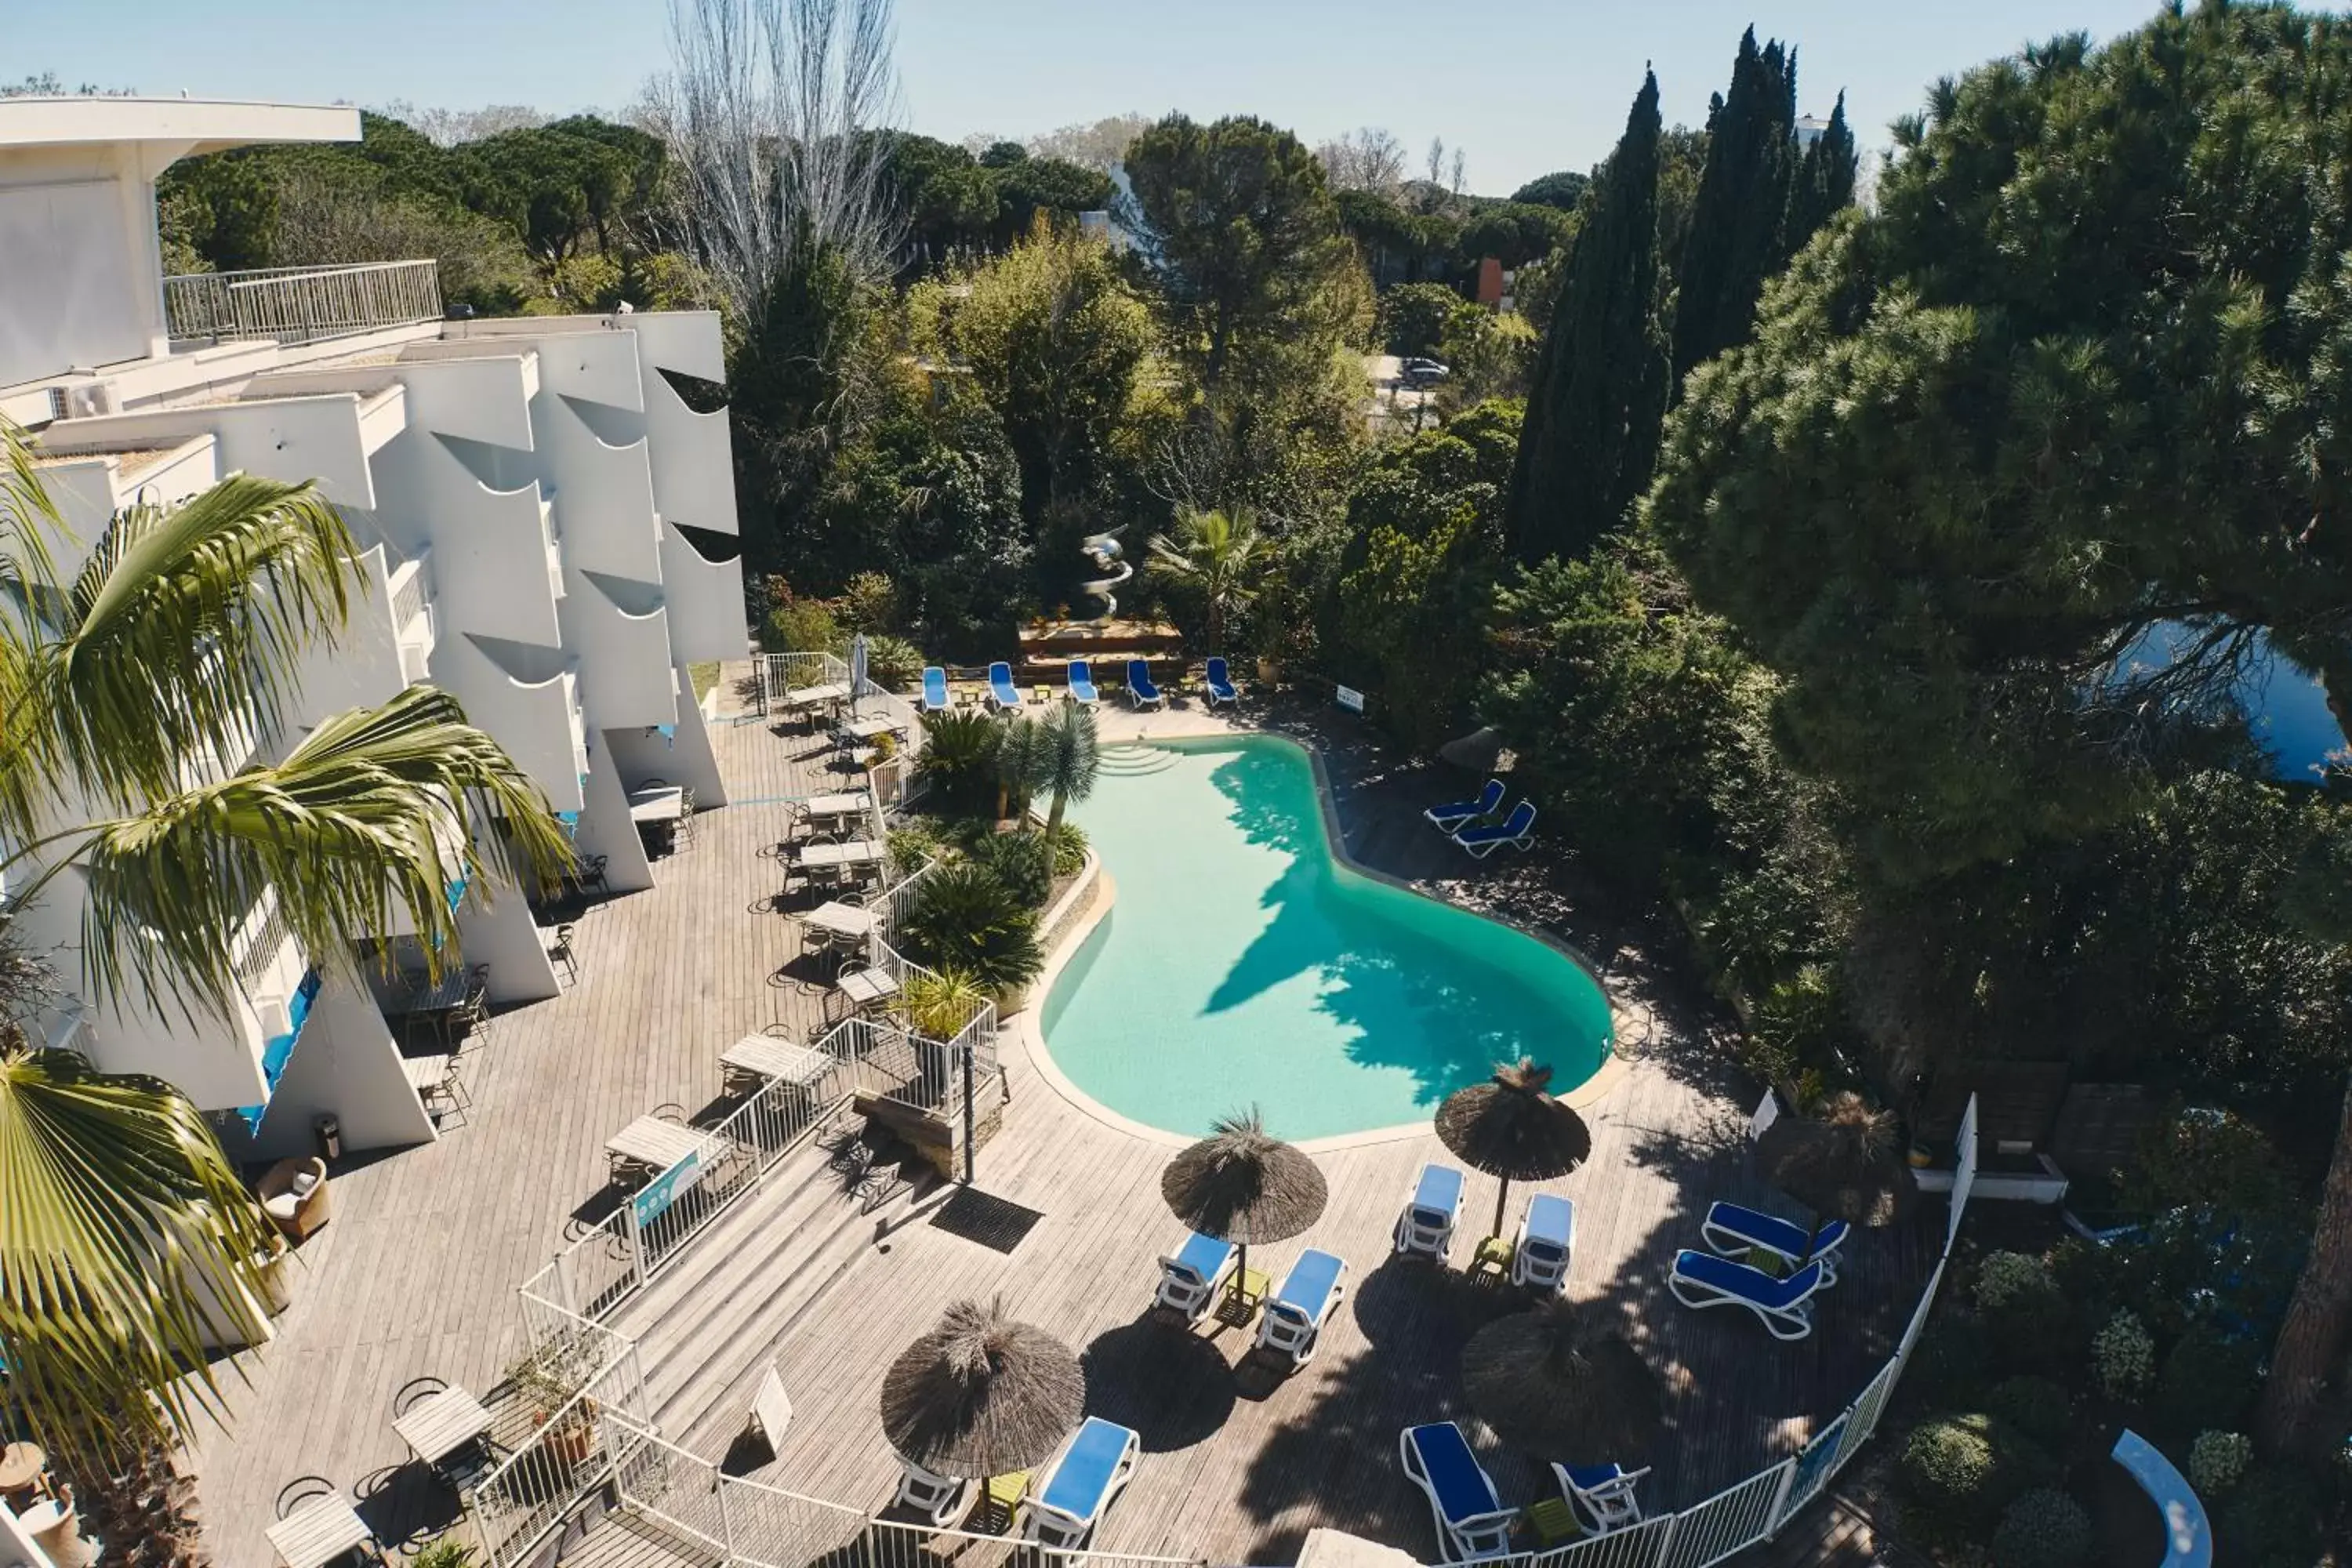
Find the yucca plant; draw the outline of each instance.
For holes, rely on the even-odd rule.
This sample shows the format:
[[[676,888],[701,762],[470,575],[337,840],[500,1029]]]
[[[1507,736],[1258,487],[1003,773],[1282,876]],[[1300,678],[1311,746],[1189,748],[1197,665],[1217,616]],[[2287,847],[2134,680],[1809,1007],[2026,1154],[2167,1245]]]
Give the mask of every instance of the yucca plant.
[[[992,998],[992,992],[965,972],[951,967],[934,973],[910,973],[895,1007],[916,1032],[940,1041],[951,1040]]]
[[[943,806],[968,809],[978,806],[993,788],[1000,725],[992,718],[975,710],[953,710],[923,715],[924,742],[917,762],[918,775],[927,781]]]
[[[1044,957],[1036,939],[1037,916],[989,868],[968,861],[950,864],[934,870],[920,884],[899,931],[906,954],[932,970],[961,972],[990,994],[1002,994],[1028,984],[1043,969]]]
[[[451,881],[549,883],[567,844],[541,792],[446,693],[416,687],[377,710],[328,717],[278,763],[238,763],[257,738],[280,733],[302,650],[340,626],[348,605],[354,542],[316,488],[236,475],[173,510],[141,505],[117,516],[70,584],[57,583],[45,542],[65,531],[15,427],[0,425],[0,839],[15,908],[71,868],[86,883],[81,989],[88,999],[176,1005],[189,1018],[227,1011],[236,987],[229,938],[267,892],[305,952],[339,953],[406,910],[430,959],[457,952]],[[78,1056],[28,1050],[20,1029],[1,1032],[0,1164],[0,1348],[13,1404],[48,1449],[86,1476],[147,1472],[197,1405],[225,1420],[214,1368],[200,1345],[200,1302],[238,1285],[257,1294],[273,1237],[194,1107],[163,1081],[101,1075]],[[463,828],[476,808],[497,815],[506,831],[478,847]],[[83,801],[101,802],[113,816],[84,816]]]
[[[1026,816],[1032,795],[1043,785],[1053,743],[1046,722],[1031,717],[1020,717],[1003,726],[994,763],[998,788],[996,818],[1000,821]]]
[[[1064,705],[1045,721],[1045,748],[1037,776],[1037,787],[1051,794],[1052,801],[1046,832],[1049,841],[1061,833],[1066,806],[1073,800],[1083,800],[1090,795],[1098,776],[1100,763],[1098,738],[1094,710],[1071,702]]]

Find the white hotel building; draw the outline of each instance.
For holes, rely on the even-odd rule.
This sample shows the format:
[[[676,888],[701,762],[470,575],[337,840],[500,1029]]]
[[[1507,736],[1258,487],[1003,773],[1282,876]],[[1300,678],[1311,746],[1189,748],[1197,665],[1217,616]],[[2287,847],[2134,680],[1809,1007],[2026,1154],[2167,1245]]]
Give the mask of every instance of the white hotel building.
[[[316,649],[302,673],[295,729],[426,680],[449,691],[540,784],[619,894],[650,885],[654,873],[627,808],[626,790],[653,776],[691,788],[702,806],[725,803],[688,664],[744,656],[747,645],[727,414],[693,411],[676,383],[719,383],[725,375],[719,320],[709,311],[445,321],[431,260],[245,274],[162,275],[153,181],[175,159],[248,143],[357,140],[356,110],[266,104],[75,97],[0,101],[0,412],[34,434],[43,478],[71,531],[55,544],[58,571],[75,572],[115,510],[140,498],[169,505],[236,471],[317,483],[350,523],[366,587],[336,646]],[[172,1002],[127,995],[118,1005],[63,1002],[40,1021],[51,1043],[84,1050],[103,1070],[152,1072],[178,1084],[223,1127],[236,1153],[308,1152],[318,1116],[336,1116],[346,1150],[417,1142],[436,1134],[374,996],[376,966],[355,954],[299,952],[266,899],[231,937],[242,993],[234,1016],[190,1025]],[[513,889],[457,889],[465,965],[488,964],[491,999],[512,1004],[554,994],[559,983],[525,899]],[[67,873],[16,915],[18,929],[70,986],[79,978],[78,875]]]

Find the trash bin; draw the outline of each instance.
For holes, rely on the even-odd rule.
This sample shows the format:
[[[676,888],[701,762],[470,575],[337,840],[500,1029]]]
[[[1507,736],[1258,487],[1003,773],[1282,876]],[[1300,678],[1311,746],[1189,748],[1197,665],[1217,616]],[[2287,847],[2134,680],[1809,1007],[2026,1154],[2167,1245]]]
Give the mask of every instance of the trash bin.
[[[339,1119],[333,1114],[320,1114],[314,1118],[314,1131],[319,1152],[321,1158],[331,1162],[340,1158],[342,1149]]]

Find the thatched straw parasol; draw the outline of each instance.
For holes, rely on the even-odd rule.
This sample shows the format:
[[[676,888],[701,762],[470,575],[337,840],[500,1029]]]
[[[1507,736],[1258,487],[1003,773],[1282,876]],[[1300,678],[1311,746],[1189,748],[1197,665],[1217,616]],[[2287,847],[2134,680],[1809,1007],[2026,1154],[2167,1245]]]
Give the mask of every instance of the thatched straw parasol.
[[[885,1436],[902,1457],[936,1475],[950,1479],[986,1478],[1025,1469],[1044,1462],[1083,1417],[1087,1380],[1075,1352],[1038,1328],[1009,1319],[1000,1298],[985,1306],[969,1300],[950,1304],[938,1326],[917,1340],[889,1368],[882,1386],[880,1407]]]
[[[1162,1195],[1176,1218],[1198,1234],[1238,1244],[1237,1282],[1246,1278],[1246,1249],[1251,1243],[1281,1241],[1303,1233],[1320,1217],[1328,1195],[1324,1174],[1304,1152],[1267,1133],[1255,1106],[1246,1112],[1215,1121],[1211,1136],[1188,1147],[1169,1163],[1162,1176]]]
[[[1435,1131],[1450,1151],[1475,1168],[1501,1179],[1493,1234],[1501,1235],[1509,1182],[1549,1180],[1572,1173],[1591,1153],[1591,1132],[1576,1112],[1547,1092],[1551,1069],[1524,1058],[1517,1064],[1498,1066],[1488,1082],[1459,1089],[1444,1100],[1435,1116]]]
[[[1782,1116],[1772,1122],[1758,1139],[1755,1152],[1759,1169],[1765,1180],[1815,1213],[1806,1257],[1826,1219],[1836,1218],[1856,1226],[1883,1227],[1905,1218],[1917,1194],[1916,1180],[1898,1145],[1895,1116],[1890,1111],[1872,1110],[1858,1094],[1844,1092],[1831,1098],[1813,1117]]]
[[[1589,1313],[1568,1301],[1556,1300],[1491,1322],[1474,1334],[1463,1351],[1463,1375],[1469,1405],[1503,1438],[1545,1457],[1580,1463],[1634,1462],[1654,1441],[1662,1421],[1660,1381],[1654,1372],[1622,1336],[1596,1329]]]

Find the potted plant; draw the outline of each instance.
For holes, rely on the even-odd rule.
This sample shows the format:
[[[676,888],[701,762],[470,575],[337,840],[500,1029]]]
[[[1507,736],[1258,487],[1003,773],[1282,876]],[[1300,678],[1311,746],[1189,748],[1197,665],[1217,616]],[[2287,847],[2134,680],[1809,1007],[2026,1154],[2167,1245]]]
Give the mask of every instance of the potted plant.
[[[542,1428],[560,1418],[562,1424],[548,1434],[548,1448],[565,1464],[576,1466],[585,1461],[595,1447],[598,1405],[593,1397],[579,1397],[594,1370],[586,1363],[584,1344],[570,1341],[556,1341],[530,1354],[509,1370],[509,1384],[533,1413],[534,1425]]]
[[[991,999],[989,993],[968,974],[951,967],[940,973],[910,974],[894,1006],[914,1031],[934,1040],[948,1041],[959,1034]]]

